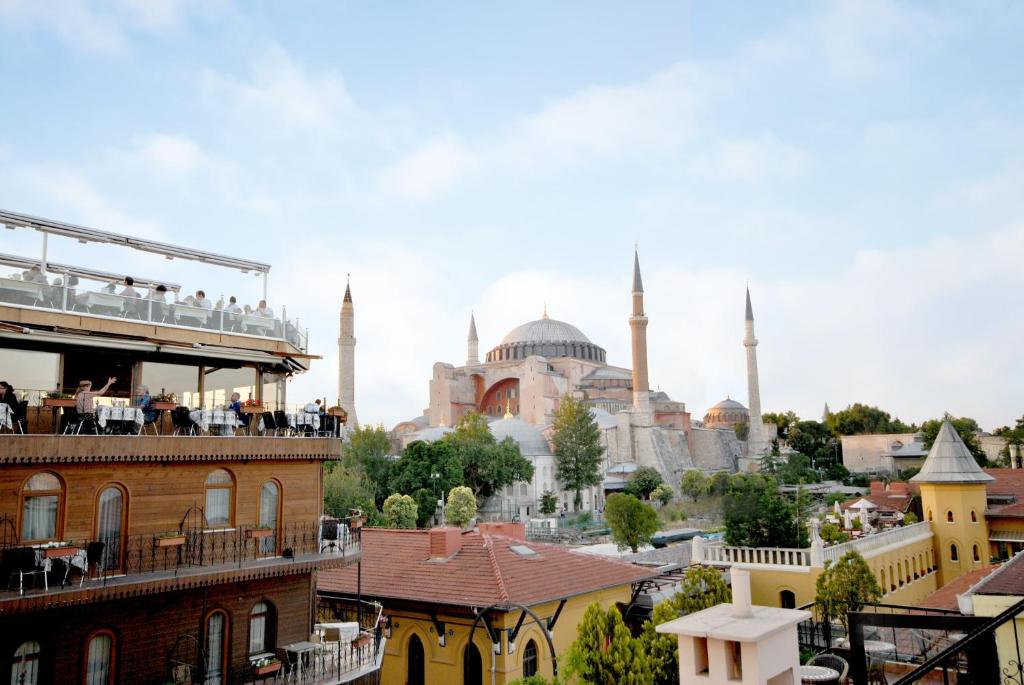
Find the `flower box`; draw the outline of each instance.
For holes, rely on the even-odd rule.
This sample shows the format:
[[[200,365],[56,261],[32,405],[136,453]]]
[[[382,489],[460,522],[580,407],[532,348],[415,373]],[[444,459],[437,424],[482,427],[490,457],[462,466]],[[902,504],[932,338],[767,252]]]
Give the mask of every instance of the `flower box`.
[[[165,411],[169,411],[175,409],[177,405],[175,402],[170,402],[154,401],[151,405],[154,410]]]
[[[273,529],[269,528],[251,528],[246,531],[247,538],[252,539],[256,539],[268,537],[273,534]]]
[[[253,668],[253,674],[256,676],[264,676],[276,673],[279,671],[282,665],[280,661],[271,663],[260,666],[254,665]]]
[[[82,550],[77,547],[65,545],[58,545],[56,546],[45,548],[44,554],[46,558],[65,558],[74,556]]]
[[[351,644],[354,649],[358,649],[365,646],[370,643],[372,636],[368,633],[363,632],[354,639]]]
[[[241,405],[241,412],[244,414],[261,414],[265,412],[266,408],[261,405]]]
[[[180,546],[184,544],[186,537],[183,533],[179,535],[171,535],[155,538],[157,548],[158,547],[167,547]]]
[[[76,400],[72,398],[71,399],[57,398],[43,398],[43,406],[52,408],[59,407],[65,408],[70,407],[76,407]]]

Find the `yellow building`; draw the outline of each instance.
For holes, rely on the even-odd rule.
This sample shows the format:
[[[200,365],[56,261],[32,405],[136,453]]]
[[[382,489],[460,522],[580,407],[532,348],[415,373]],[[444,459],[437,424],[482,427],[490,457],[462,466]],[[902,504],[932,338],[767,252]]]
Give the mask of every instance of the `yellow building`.
[[[535,674],[551,679],[558,659],[564,656],[576,635],[577,626],[587,606],[595,601],[604,606],[630,603],[633,586],[658,574],[625,562],[579,554],[560,546],[526,542],[522,524],[482,524],[470,532],[446,527],[429,530],[363,529],[362,568],[320,573],[316,590],[322,598],[360,596],[380,602],[384,607],[387,640],[381,676],[383,685],[420,685],[427,683],[501,684]]]

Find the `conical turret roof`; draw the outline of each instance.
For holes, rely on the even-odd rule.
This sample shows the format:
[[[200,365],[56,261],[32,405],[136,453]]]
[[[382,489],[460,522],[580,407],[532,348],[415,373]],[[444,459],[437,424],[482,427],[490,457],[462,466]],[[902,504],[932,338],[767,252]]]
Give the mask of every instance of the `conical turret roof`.
[[[638,252],[639,251],[635,250],[634,257],[633,289],[633,293],[643,293],[643,287],[639,263]]]
[[[981,483],[993,481],[993,477],[982,470],[948,419],[945,419],[919,473],[910,479],[913,483]]]
[[[753,321],[753,317],[752,308],[749,290],[748,286],[746,290],[745,315],[745,321]]]
[[[477,331],[475,323],[475,317],[473,313],[471,313],[471,318],[468,335],[468,341],[478,342],[478,338]]]

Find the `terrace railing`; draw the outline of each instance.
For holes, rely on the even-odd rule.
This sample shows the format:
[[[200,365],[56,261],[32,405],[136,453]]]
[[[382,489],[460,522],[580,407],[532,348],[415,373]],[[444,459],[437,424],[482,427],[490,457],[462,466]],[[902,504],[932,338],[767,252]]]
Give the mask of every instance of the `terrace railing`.
[[[703,563],[710,563],[731,564],[735,563],[792,566],[811,566],[811,556],[810,549],[790,548],[762,548],[731,546],[725,545],[719,542],[703,542]]]
[[[925,520],[911,525],[893,528],[843,543],[824,548],[824,561],[836,561],[849,551],[855,551],[864,556],[888,546],[901,544],[918,537],[931,534],[931,524]]]

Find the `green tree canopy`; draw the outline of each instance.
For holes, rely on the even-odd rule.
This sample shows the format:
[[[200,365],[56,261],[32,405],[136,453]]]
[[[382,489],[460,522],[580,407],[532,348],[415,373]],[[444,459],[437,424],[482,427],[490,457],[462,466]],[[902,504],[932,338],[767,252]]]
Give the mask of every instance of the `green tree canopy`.
[[[708,491],[711,495],[718,496],[724,495],[728,490],[731,474],[724,471],[720,471],[713,474],[708,480]]]
[[[558,501],[557,497],[552,491],[546,491],[542,493],[539,506],[540,513],[547,515],[553,514],[557,511]]]
[[[567,671],[580,682],[598,685],[648,685],[652,683],[648,662],[642,650],[642,645],[632,637],[617,608],[613,606],[606,611],[596,602],[588,606],[578,626],[577,637],[570,648],[567,660]]]
[[[331,468],[326,468],[323,481],[324,495],[324,510],[326,514],[339,518],[343,518],[349,515],[350,510],[357,509],[368,515],[368,525],[378,525],[380,517],[374,501],[373,491],[358,465],[350,466],[340,462],[328,462]]]
[[[694,469],[686,471],[683,475],[681,481],[681,492],[690,497],[695,501],[700,497],[709,491],[710,483],[701,470]]]
[[[821,480],[816,470],[811,468],[811,462],[810,458],[800,453],[793,453],[788,456],[785,462],[780,463],[777,469],[777,474],[782,483],[790,485],[801,483],[815,483]]]
[[[778,437],[786,440],[790,426],[798,422],[799,418],[792,410],[785,412],[770,412],[762,414],[762,420],[766,423],[772,423],[776,425],[778,429]]]
[[[777,481],[772,477],[759,474],[735,474],[730,480],[730,486],[724,502],[725,540],[730,545],[758,547],[798,547],[806,532],[799,529],[794,505],[779,492]]]
[[[904,423],[897,418],[893,418],[889,413],[875,407],[859,403],[855,403],[842,410],[830,413],[827,418],[827,428],[836,435],[848,435],[913,432],[916,427]]]
[[[388,433],[381,424],[373,426],[367,425],[360,426],[348,433],[342,447],[342,461],[350,466],[357,465],[365,477],[365,483],[373,493],[376,508],[380,508],[389,493],[388,474],[391,462],[387,457],[392,453],[392,447]]]
[[[480,504],[501,489],[516,482],[531,482],[533,477],[533,464],[523,457],[517,444],[509,437],[498,443],[488,427],[486,416],[477,412],[470,412],[459,420],[454,431],[445,436],[444,440],[453,446],[463,470],[462,483],[472,490]]]
[[[789,427],[787,442],[790,448],[812,459],[817,467],[827,467],[828,465],[842,462],[841,453],[841,442],[835,438],[827,426],[823,423],[816,421],[798,421]]]
[[[934,419],[926,421],[920,426],[925,449],[930,450],[932,446],[944,420],[949,420],[956,431],[979,465],[984,467],[988,465],[987,457],[980,444],[977,434],[980,430],[978,423],[974,419],[967,417],[956,418],[946,413],[943,419]]]
[[[614,540],[620,549],[630,548],[635,554],[641,545],[649,543],[651,536],[657,531],[658,523],[657,515],[653,508],[638,500],[635,496],[621,493],[615,493],[607,497],[604,513]]]
[[[407,446],[400,457],[391,467],[389,482],[394,491],[405,494],[411,494],[420,489],[426,489],[432,493],[435,500],[440,498],[441,494],[462,483],[462,468],[453,446],[444,440],[435,442],[414,441]]]
[[[664,481],[659,471],[652,467],[645,466],[637,469],[631,476],[623,489],[627,494],[631,494],[640,499],[646,499]]]
[[[471,489],[465,486],[458,486],[451,489],[445,505],[445,519],[448,524],[459,527],[466,527],[476,515],[476,498]]]
[[[659,501],[662,505],[666,505],[671,502],[675,495],[673,488],[667,484],[662,483],[653,490],[650,495],[652,499]]]
[[[849,551],[834,563],[826,562],[825,569],[816,581],[816,603],[824,621],[838,620],[847,626],[847,613],[851,611],[859,611],[865,604],[878,602],[882,595],[882,590],[874,574],[862,556],[855,551]]]
[[[556,464],[556,478],[563,483],[566,489],[575,492],[574,501],[576,511],[582,508],[582,489],[601,484],[602,477],[600,471],[601,459],[604,449],[600,443],[600,431],[596,422],[588,407],[572,396],[568,394],[563,396],[554,416],[552,441]]]
[[[385,499],[383,506],[383,514],[386,526],[397,528],[416,528],[418,513],[418,505],[412,496],[395,493]]]

